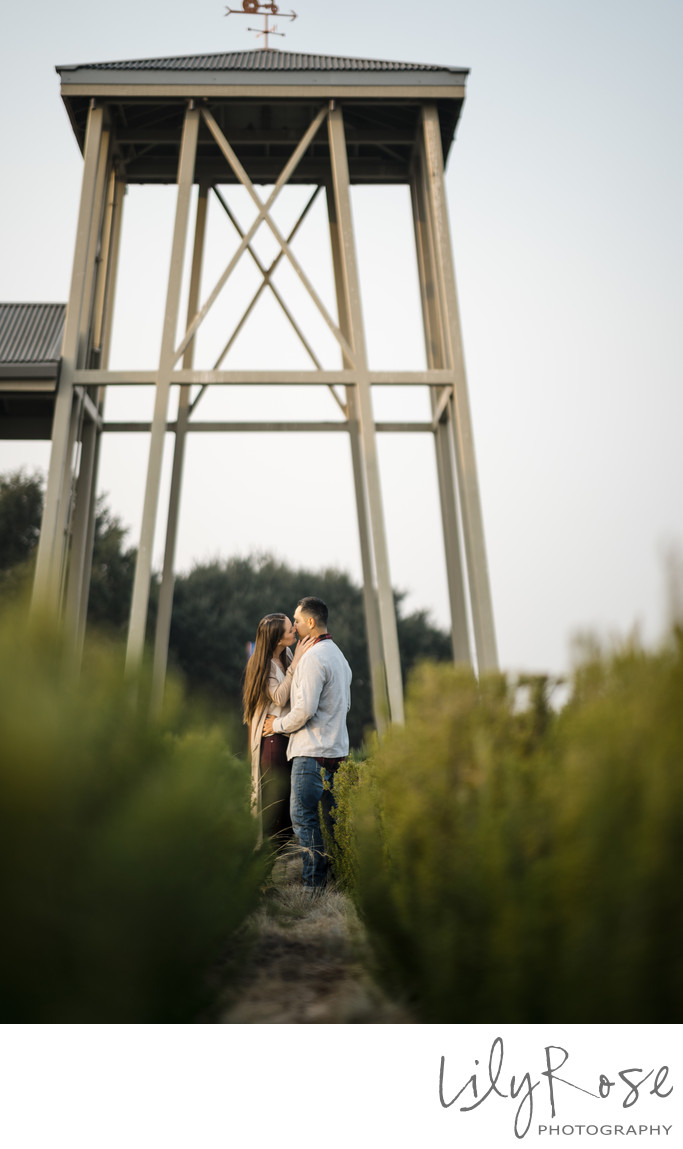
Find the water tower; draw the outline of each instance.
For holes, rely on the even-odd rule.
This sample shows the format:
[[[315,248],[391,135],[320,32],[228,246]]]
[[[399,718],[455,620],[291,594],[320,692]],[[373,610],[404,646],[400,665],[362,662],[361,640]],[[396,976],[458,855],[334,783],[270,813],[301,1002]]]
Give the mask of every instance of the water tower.
[[[176,436],[154,657],[156,693],[163,689],[173,593],[173,564],[186,435],[211,429],[233,433],[260,428],[240,423],[199,423],[193,411],[198,388],[279,384],[328,389],[336,422],[263,422],[261,430],[348,434],[354,481],[374,710],[379,727],[403,719],[402,683],[377,450],[377,434],[398,430],[434,437],[455,660],[494,670],[497,656],[444,182],[444,167],[464,101],[467,71],[459,68],[302,54],[265,48],[250,51],[58,67],[62,96],[85,161],[72,276],[53,419],[51,455],[33,601],[64,611],[76,644],[83,635],[92,547],[98,452],[101,435],[127,428],[106,422],[102,405],[107,388],[152,383],[156,389],[128,641],[128,665],[135,668],[143,652],[165,435]],[[312,350],[310,371],[229,370],[195,363],[195,336],[241,257],[250,252],[258,228],[268,228],[278,244],[278,260],[289,261],[336,340],[337,368],[324,370]],[[410,188],[426,348],[426,371],[371,371],[368,367],[350,189],[360,185],[405,184]],[[155,371],[108,369],[119,245],[125,238],[122,210],[126,185],[177,184],[175,214],[161,345]],[[284,186],[304,184],[325,196],[337,305],[331,315],[291,248],[293,232],[283,236],[271,211]],[[209,294],[199,298],[207,208],[211,199],[231,214],[223,187],[240,184],[254,203],[254,218]],[[432,418],[419,424],[377,424],[373,414],[373,389],[388,385],[428,388]],[[168,420],[171,388],[179,388],[178,418]],[[183,289],[189,300],[180,338],[177,333]],[[272,288],[272,269],[261,265],[264,282]],[[193,253],[185,268],[187,244]]]

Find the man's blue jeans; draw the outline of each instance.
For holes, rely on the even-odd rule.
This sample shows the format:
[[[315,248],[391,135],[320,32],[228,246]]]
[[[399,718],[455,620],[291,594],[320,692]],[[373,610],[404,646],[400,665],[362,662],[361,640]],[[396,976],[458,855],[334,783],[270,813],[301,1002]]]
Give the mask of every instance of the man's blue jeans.
[[[321,888],[326,885],[327,869],[327,859],[325,855],[318,808],[323,792],[322,768],[314,757],[299,756],[292,759],[290,812],[292,825],[302,847],[303,861],[303,870],[302,879],[304,887]]]

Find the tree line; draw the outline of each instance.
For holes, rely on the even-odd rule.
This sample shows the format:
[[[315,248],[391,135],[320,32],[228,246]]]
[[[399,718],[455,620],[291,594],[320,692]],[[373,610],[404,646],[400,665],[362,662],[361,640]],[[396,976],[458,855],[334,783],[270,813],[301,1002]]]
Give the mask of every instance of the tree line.
[[[300,597],[312,593],[324,599],[330,610],[330,629],[353,669],[352,708],[348,718],[351,746],[360,746],[365,731],[372,725],[372,705],[362,590],[345,572],[331,568],[316,570],[292,567],[270,554],[253,554],[200,564],[176,577],[169,647],[169,666],[181,674],[190,693],[202,696],[218,709],[239,712],[241,704],[241,684],[250,644],[261,616],[280,609],[291,616]],[[0,605],[15,602],[30,589],[44,503],[44,477],[39,473],[15,472],[0,474]],[[88,626],[123,638],[127,628],[137,550],[126,545],[128,531],[101,496],[98,502],[88,610]],[[423,660],[446,661],[451,658],[450,636],[431,622],[425,609],[404,613],[402,592],[394,591],[399,643],[404,679],[415,664]],[[151,587],[148,627],[150,637],[154,634],[159,582],[155,575]]]

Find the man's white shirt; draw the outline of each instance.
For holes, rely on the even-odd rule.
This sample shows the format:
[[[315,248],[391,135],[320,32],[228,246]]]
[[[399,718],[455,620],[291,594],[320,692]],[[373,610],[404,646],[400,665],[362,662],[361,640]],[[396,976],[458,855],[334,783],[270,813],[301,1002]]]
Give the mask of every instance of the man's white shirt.
[[[332,639],[322,639],[304,654],[294,671],[290,698],[290,711],[286,716],[274,719],[273,732],[290,735],[287,753],[287,759],[302,756],[336,758],[346,757],[349,747],[346,715],[350,707],[350,688],[352,673],[349,664]]]

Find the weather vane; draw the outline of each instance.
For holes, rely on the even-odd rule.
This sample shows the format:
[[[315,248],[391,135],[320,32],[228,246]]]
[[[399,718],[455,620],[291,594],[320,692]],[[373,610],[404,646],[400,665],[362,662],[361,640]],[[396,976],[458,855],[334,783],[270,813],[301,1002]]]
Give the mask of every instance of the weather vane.
[[[243,0],[241,9],[233,9],[226,7],[225,16],[232,14],[251,15],[262,13],[264,17],[265,25],[263,29],[249,28],[247,30],[255,33],[259,36],[264,36],[265,40],[264,47],[268,49],[268,36],[275,35],[283,37],[287,34],[278,32],[276,26],[269,27],[269,17],[278,15],[279,10],[278,5],[272,0],[263,3],[258,0]],[[283,17],[292,20],[297,18],[296,12],[292,11],[287,13],[280,13]]]

